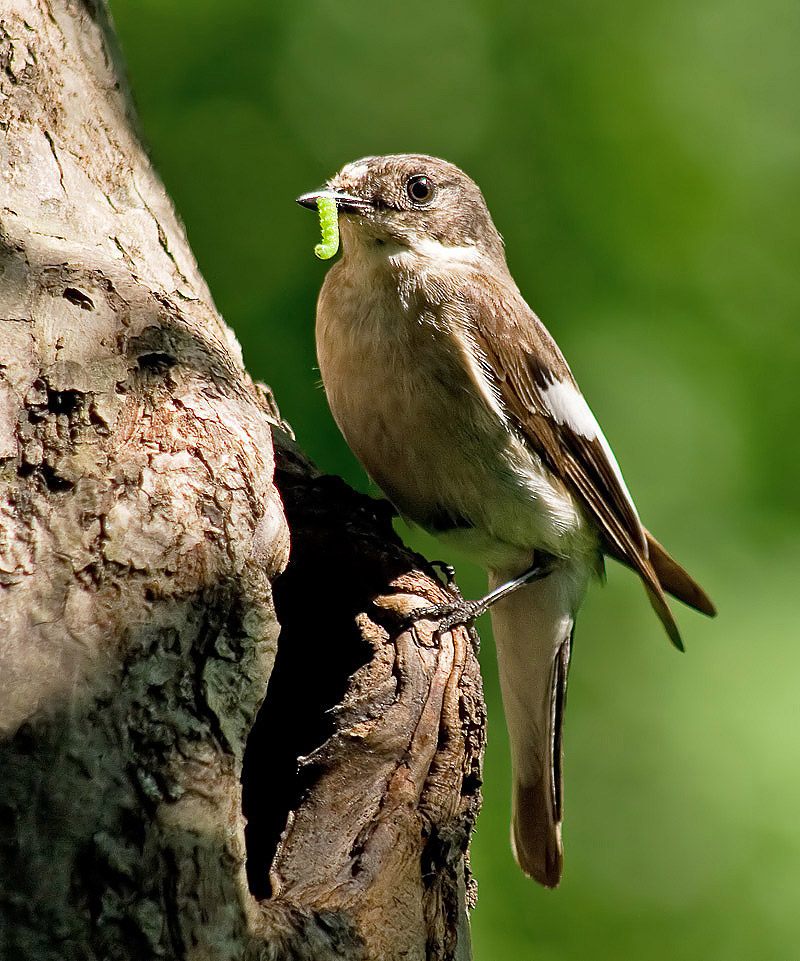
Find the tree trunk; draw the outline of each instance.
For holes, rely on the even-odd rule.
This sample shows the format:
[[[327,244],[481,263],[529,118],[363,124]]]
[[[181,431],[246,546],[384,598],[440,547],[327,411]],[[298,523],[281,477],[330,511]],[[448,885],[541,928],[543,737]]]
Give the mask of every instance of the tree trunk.
[[[466,852],[479,802],[484,723],[480,678],[469,633],[461,628],[439,634],[430,620],[406,629],[402,614],[448,596],[427,564],[396,540],[388,508],[317,472],[295,445],[267,389],[247,377],[236,340],[217,314],[176,215],[141,145],[107,8],[98,0],[0,0],[0,839],[0,957],[9,961],[89,959],[464,959],[470,956],[467,909],[474,895]]]

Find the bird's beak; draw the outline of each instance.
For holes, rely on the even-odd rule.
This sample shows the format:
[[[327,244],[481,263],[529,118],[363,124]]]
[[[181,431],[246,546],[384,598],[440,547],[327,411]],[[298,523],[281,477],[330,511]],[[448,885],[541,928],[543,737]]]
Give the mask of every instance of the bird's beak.
[[[316,210],[318,199],[329,199],[335,202],[338,210],[345,212],[356,212],[369,209],[373,206],[368,200],[333,189],[327,188],[303,194],[295,201],[302,206]]]

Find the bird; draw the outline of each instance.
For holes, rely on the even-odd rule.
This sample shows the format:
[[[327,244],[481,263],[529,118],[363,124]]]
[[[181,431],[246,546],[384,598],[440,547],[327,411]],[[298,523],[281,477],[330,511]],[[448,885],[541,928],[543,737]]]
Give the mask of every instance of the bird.
[[[575,618],[591,581],[603,578],[605,556],[620,562],[639,575],[652,606],[674,646],[684,649],[666,594],[711,617],[717,612],[708,596],[642,524],[614,454],[555,341],[523,297],[507,266],[504,244],[477,184],[454,164],[422,153],[364,157],[346,165],[322,187],[296,199],[304,207],[315,208],[319,199],[335,202],[343,253],[326,274],[316,306],[316,345],[320,372],[332,415],[356,458],[401,516],[438,537],[443,544],[472,558],[488,572],[489,594],[464,610],[469,617],[490,606],[512,761],[512,850],[522,871],[549,889],[558,886],[562,875],[563,762],[562,729]]]

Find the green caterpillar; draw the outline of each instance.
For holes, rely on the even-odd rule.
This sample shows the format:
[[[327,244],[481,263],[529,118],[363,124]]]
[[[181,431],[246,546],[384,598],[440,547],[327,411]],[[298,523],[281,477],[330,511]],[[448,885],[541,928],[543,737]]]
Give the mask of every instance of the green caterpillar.
[[[339,236],[338,213],[336,202],[330,198],[320,197],[316,200],[322,236],[322,242],[315,246],[314,252],[317,257],[324,260],[332,258],[337,252],[339,245]]]

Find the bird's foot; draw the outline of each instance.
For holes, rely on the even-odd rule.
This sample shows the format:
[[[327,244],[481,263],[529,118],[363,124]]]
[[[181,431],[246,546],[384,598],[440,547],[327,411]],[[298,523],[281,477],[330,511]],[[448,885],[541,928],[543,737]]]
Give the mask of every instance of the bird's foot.
[[[421,620],[433,620],[437,622],[437,633],[445,632],[458,625],[463,625],[469,633],[471,644],[476,655],[480,652],[480,638],[473,622],[484,611],[480,609],[481,601],[469,601],[464,598],[456,581],[454,567],[444,561],[434,560],[430,564],[439,569],[443,575],[446,589],[455,596],[455,600],[419,608],[406,615],[403,626],[408,627]]]
[[[456,600],[419,608],[408,614],[404,620],[404,626],[409,626],[422,619],[438,621],[438,632],[446,631],[457,625],[465,625],[476,638],[473,622],[499,600],[513,593],[521,587],[546,577],[553,571],[554,559],[550,556],[536,552],[533,565],[519,576],[501,585],[479,599],[472,601],[464,599],[455,581],[455,572],[452,566],[440,561],[433,562],[436,566],[440,567],[447,581],[447,588],[456,596]]]
[[[458,625],[464,626],[468,632],[471,645],[476,656],[480,653],[480,637],[474,625],[474,620],[483,612],[480,608],[480,601],[468,601],[462,597],[452,602],[445,602],[415,609],[405,616],[402,623],[403,629],[407,629],[422,620],[431,620],[436,622],[436,635],[446,632]]]
[[[446,631],[457,625],[468,625],[484,612],[480,601],[468,601],[462,598],[458,601],[445,602],[416,609],[408,614],[404,619],[406,626],[422,620],[433,620],[437,622],[439,631]]]

